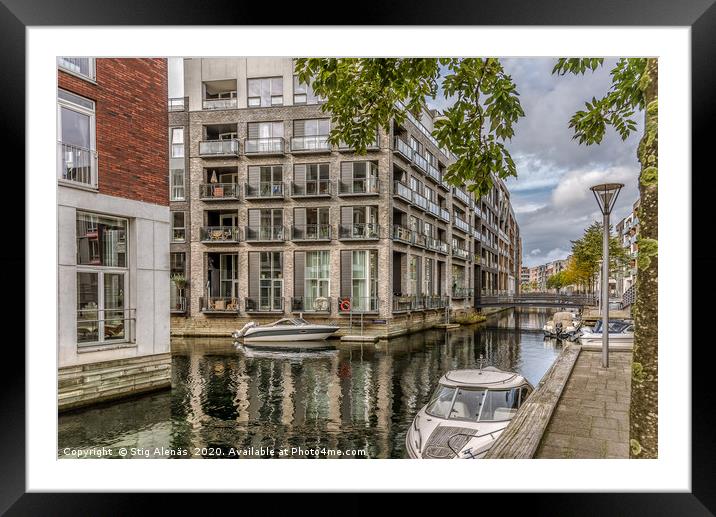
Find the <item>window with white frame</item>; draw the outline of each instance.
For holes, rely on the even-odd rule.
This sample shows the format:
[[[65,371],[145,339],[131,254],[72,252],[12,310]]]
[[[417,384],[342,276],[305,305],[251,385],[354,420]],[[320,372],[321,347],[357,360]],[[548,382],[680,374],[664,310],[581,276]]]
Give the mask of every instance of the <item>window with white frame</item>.
[[[127,341],[131,340],[129,310],[126,305],[128,280],[127,247],[128,220],[124,219],[82,212],[78,212],[76,217],[77,235],[76,251],[77,261],[77,312],[76,325],[78,346],[94,345]]]
[[[180,211],[172,212],[172,242],[185,242],[186,238],[185,213]]]
[[[58,179],[81,184],[92,187],[97,187],[97,166],[95,146],[95,105],[94,101],[60,89],[58,93],[57,118],[58,150]]]
[[[293,86],[294,90],[293,101],[295,105],[306,104],[317,104],[322,102],[325,100],[315,94],[310,84],[301,83],[297,75],[294,75],[293,80]]]
[[[171,158],[184,158],[184,127],[172,127],[171,130]]]
[[[58,57],[57,60],[58,67],[64,70],[88,79],[94,81],[95,77],[95,59],[90,57]]]
[[[269,78],[258,78],[248,79],[248,107],[260,107],[279,106],[283,105],[283,77],[271,77]]]

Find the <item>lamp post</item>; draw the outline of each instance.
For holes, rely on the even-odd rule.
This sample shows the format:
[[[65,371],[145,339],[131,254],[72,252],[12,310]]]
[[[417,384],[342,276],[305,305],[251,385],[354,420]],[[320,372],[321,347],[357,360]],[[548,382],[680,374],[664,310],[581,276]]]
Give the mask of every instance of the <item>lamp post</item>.
[[[590,188],[596,199],[603,216],[603,251],[601,281],[602,334],[602,366],[607,369],[609,364],[608,355],[608,336],[609,308],[608,304],[609,284],[609,218],[611,211],[614,206],[619,193],[624,184],[616,183],[607,183],[594,186]]]

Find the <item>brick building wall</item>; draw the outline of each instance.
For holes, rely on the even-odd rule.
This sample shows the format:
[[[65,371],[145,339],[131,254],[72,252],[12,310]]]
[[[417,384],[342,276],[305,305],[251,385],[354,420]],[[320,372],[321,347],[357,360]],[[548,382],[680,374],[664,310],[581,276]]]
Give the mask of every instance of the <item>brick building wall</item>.
[[[98,155],[98,193],[161,205],[168,205],[168,156],[166,149],[168,128],[167,105],[167,59],[96,59],[96,81],[89,81],[67,72],[60,68],[58,72],[58,84],[60,88],[93,100],[96,104],[96,148]]]

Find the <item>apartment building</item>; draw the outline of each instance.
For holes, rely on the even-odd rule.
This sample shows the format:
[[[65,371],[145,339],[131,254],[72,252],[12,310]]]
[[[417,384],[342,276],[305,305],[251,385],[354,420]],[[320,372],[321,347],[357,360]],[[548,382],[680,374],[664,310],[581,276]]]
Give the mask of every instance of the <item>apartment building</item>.
[[[625,250],[626,250],[629,257],[629,262],[621,270],[616,272],[615,277],[615,296],[621,297],[635,284],[637,272],[637,264],[636,260],[638,251],[639,220],[637,214],[640,202],[638,198],[633,205],[632,212],[629,214],[616,225],[615,232]]]
[[[167,64],[165,59],[105,59],[62,57],[58,59],[57,119],[58,313],[59,410],[170,386],[169,316],[166,309],[169,302],[169,212],[167,170]]]
[[[358,317],[389,332],[398,324],[420,329],[444,317],[444,307],[475,308],[481,295],[518,291],[521,262],[521,238],[506,186],[497,178],[491,193],[478,200],[465,189],[452,187],[443,180],[444,171],[454,159],[431,135],[435,113],[425,109],[420,118],[409,116],[401,125],[393,121],[388,129],[376,128],[376,139],[363,156],[344,145],[332,146],[328,143],[331,120],[309,85],[298,83],[292,58],[201,58],[184,60],[184,98],[169,100],[169,126],[171,219],[172,331],[178,333],[221,333],[237,325],[237,319],[275,319],[280,316],[303,313],[313,320],[336,319],[347,323]]]

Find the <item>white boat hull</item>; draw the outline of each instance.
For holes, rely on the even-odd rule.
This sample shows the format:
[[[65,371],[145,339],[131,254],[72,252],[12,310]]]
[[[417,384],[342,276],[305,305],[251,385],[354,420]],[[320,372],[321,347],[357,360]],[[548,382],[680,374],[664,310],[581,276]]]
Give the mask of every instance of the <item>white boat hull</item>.
[[[292,334],[277,334],[270,331],[265,331],[249,332],[242,338],[244,342],[248,343],[259,342],[297,342],[308,341],[325,340],[336,332],[337,328],[320,331],[310,331],[302,330],[296,331]]]
[[[634,337],[633,333],[626,333],[622,334],[616,333],[618,334],[609,334],[609,345],[633,345]],[[587,333],[582,335],[579,339],[580,345],[602,346],[603,336],[601,333]]]

